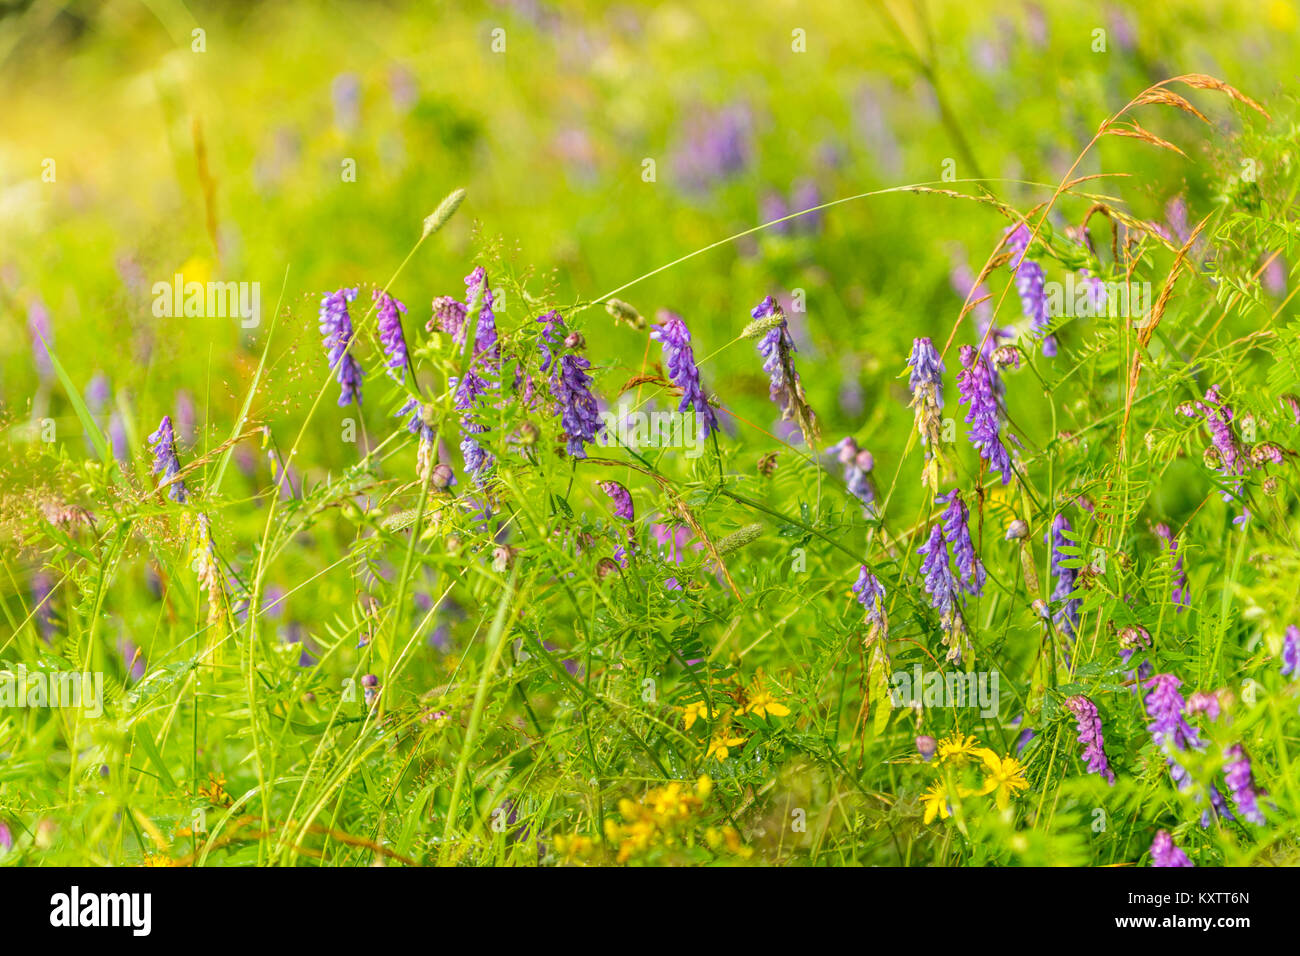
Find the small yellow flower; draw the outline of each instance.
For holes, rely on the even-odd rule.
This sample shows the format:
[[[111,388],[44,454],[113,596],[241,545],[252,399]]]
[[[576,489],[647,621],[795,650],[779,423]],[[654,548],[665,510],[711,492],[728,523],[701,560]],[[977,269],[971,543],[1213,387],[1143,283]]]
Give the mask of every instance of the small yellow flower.
[[[775,699],[768,691],[759,691],[753,695],[743,712],[749,713],[759,717],[765,717],[770,715],[774,717],[784,717],[790,714],[789,708]]]
[[[980,794],[995,793],[998,809],[1004,809],[1008,806],[1010,799],[1020,791],[1028,789],[1029,785],[1024,776],[1024,768],[1015,757],[1008,756],[1000,758],[995,752],[986,747],[975,751],[989,771]]]
[[[946,787],[942,782],[936,782],[921,796],[925,806],[924,823],[929,825],[937,816],[946,820],[950,814],[948,803],[948,795]]]
[[[696,795],[701,800],[707,799],[713,788],[713,781],[709,775],[703,774],[698,779],[696,785]]]
[[[705,758],[716,756],[720,760],[726,760],[732,747],[739,746],[745,742],[745,738],[729,737],[725,731],[711,739]]]
[[[689,730],[697,719],[702,716],[707,719],[709,716],[708,703],[704,700],[699,700],[688,704],[683,707],[683,720],[685,729]]]
[[[978,743],[975,737],[958,733],[946,738],[941,739],[938,744],[937,752],[940,763],[950,762],[955,766],[963,766],[971,756],[978,751]]]

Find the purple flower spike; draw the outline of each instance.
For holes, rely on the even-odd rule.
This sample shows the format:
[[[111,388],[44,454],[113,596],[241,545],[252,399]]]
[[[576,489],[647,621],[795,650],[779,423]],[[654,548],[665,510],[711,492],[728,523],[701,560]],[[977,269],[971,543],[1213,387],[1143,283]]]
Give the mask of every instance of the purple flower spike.
[[[949,647],[948,660],[959,661],[962,655],[961,637],[964,633],[964,626],[958,606],[958,585],[950,569],[948,553],[941,525],[937,523],[932,526],[929,540],[916,552],[924,556],[920,571],[925,576],[924,589],[931,597],[931,605],[939,611],[941,624],[944,630],[944,643]]]
[[[779,319],[779,324],[768,330],[757,346],[759,353],[764,359],[763,368],[770,376],[770,398],[781,409],[783,421],[795,421],[806,438],[815,437],[815,417],[806,401],[798,373],[795,369],[793,355],[797,350],[781,308],[770,295],[750,312],[754,320],[774,318]]]
[[[1037,262],[1025,259],[1032,232],[1022,223],[1007,230],[1006,246],[1013,253],[1008,266],[1015,272],[1017,290],[1021,299],[1022,310],[1034,331],[1040,332],[1047,328],[1050,321],[1043,269]],[[1052,357],[1057,354],[1057,343],[1054,336],[1048,335],[1042,339],[1043,356]]]
[[[629,521],[635,521],[634,507],[631,495],[627,488],[618,482],[609,480],[599,482],[602,491],[615,503],[614,516]]]
[[[870,452],[859,448],[852,436],[847,436],[831,448],[844,468],[844,479],[849,491],[862,502],[864,516],[869,518],[874,516],[875,489],[869,476],[874,466],[874,459]]]
[[[343,288],[323,296],[320,307],[320,328],[330,367],[334,369],[341,391],[338,405],[345,406],[355,400],[359,405],[361,400],[361,388],[362,370],[349,348],[354,332],[347,305],[357,297],[358,289]]]
[[[1225,749],[1225,778],[1234,801],[1243,818],[1258,825],[1264,825],[1266,821],[1258,805],[1258,796],[1253,777],[1250,760],[1240,745],[1236,744]]]
[[[472,306],[476,298],[481,296],[481,304],[475,330],[475,356],[486,353],[483,360],[494,368],[497,364],[499,359],[497,346],[498,340],[493,309],[494,300],[492,290],[488,287],[485,269],[477,266],[465,279],[466,289],[466,312]]]
[[[908,364],[910,371],[908,386],[912,396],[911,406],[914,410],[915,425],[922,443],[926,448],[926,464],[923,471],[922,482],[937,490],[939,479],[939,466],[934,454],[941,442],[943,395],[942,375],[945,368],[931,340],[923,337],[914,339],[912,351]]]
[[[543,356],[541,371],[551,370],[551,390],[558,402],[558,410],[567,440],[567,451],[573,458],[586,458],[584,445],[594,442],[601,427],[597,402],[591,390],[590,362],[584,356],[571,352],[562,355],[557,364],[552,349],[564,344],[574,348],[581,348],[581,336],[575,333],[566,340],[564,324],[559,312],[553,311],[538,318],[544,327],[539,337],[539,348]]]
[[[1178,689],[1182,682],[1176,676],[1169,674],[1157,674],[1146,681],[1145,686],[1152,690],[1145,698],[1146,709],[1153,722],[1147,726],[1154,741],[1165,753],[1172,777],[1179,789],[1185,789],[1190,783],[1188,772],[1171,755],[1176,751],[1182,751],[1191,748],[1200,749],[1201,742],[1195,729],[1190,726],[1184,718],[1185,701]]]
[[[400,314],[407,312],[405,304],[377,288],[373,293],[373,298],[378,304],[377,312],[380,341],[387,359],[386,366],[391,377],[400,382],[404,381],[408,359],[407,350]]]
[[[1168,831],[1160,830],[1153,841],[1150,850],[1153,867],[1192,867],[1193,865],[1185,853],[1174,844]]]
[[[1087,762],[1087,771],[1097,773],[1111,784],[1115,785],[1115,776],[1109,765],[1104,750],[1104,740],[1102,730],[1102,723],[1095,704],[1083,695],[1077,695],[1066,699],[1065,706],[1075,717],[1077,722],[1078,742],[1084,746],[1084,758]]]
[[[867,623],[872,630],[884,631],[886,627],[885,609],[884,604],[886,592],[882,584],[868,569],[865,565],[861,565],[858,578],[852,588],[859,602],[865,609]]]
[[[993,383],[993,373],[990,363],[976,352],[974,346],[961,346],[960,355],[963,371],[958,374],[959,403],[970,406],[964,421],[972,425],[969,435],[971,442],[993,471],[1001,473],[1003,485],[1010,482],[1012,473],[1010,456],[1001,438],[997,403]]]
[[[671,380],[682,389],[683,395],[678,411],[685,412],[689,407],[694,409],[698,425],[702,427],[701,437],[705,438],[719,427],[716,416],[704,394],[694,356],[689,329],[679,315],[665,311],[660,313],[661,321],[650,334],[651,338],[661,343]]]
[[[1071,639],[1077,633],[1081,600],[1069,596],[1075,589],[1077,569],[1063,566],[1063,562],[1071,557],[1059,550],[1065,546],[1070,546],[1075,543],[1066,538],[1065,533],[1073,530],[1067,518],[1059,513],[1054,519],[1046,540],[1052,546],[1051,563],[1051,573],[1056,578],[1051,600],[1063,603],[1052,619]]]
[[[1280,672],[1284,676],[1290,676],[1294,679],[1300,679],[1300,629],[1293,625],[1287,628],[1284,635],[1282,657],[1283,665]]]
[[[164,415],[157,430],[147,438],[154,455],[152,474],[164,473],[163,481],[172,481],[168,487],[168,496],[172,501],[183,503],[187,501],[188,495],[184,482],[175,477],[179,474],[180,467],[175,447],[175,437],[170,416]]]
[[[952,546],[955,565],[967,591],[976,596],[981,595],[985,577],[985,570],[975,551],[968,527],[968,510],[962,499],[958,489],[954,489],[945,496],[940,496],[935,500],[947,506],[941,516],[946,540]]]

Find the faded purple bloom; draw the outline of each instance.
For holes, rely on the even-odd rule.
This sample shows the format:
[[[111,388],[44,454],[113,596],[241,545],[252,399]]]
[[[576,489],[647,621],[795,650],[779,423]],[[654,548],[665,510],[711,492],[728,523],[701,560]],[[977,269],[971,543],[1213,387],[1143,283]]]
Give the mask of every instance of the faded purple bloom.
[[[92,416],[100,416],[111,397],[111,384],[107,375],[101,371],[97,371],[86,387],[84,396],[86,405]]]
[[[688,188],[697,191],[704,191],[716,182],[730,177],[743,170],[749,163],[752,150],[750,113],[744,106],[737,105],[722,110],[714,111],[693,110],[689,114],[684,130],[684,135],[675,152],[674,159],[678,179]]]
[[[792,221],[796,232],[810,234],[819,232],[823,223],[824,215],[823,211],[805,212],[820,206],[823,202],[821,191],[814,180],[804,177],[795,183],[792,198],[792,211],[806,213]]]
[[[1187,587],[1187,576],[1183,566],[1183,558],[1179,555],[1177,541],[1169,526],[1163,523],[1158,523],[1154,529],[1156,535],[1163,540],[1174,557],[1173,568],[1173,586],[1171,598],[1180,613],[1189,604],[1190,599]]]
[[[331,84],[331,97],[336,125],[344,132],[351,132],[358,126],[361,90],[359,79],[355,73],[345,72],[335,76]]]
[[[812,410],[808,407],[792,355],[798,351],[790,332],[781,306],[769,295],[750,312],[754,320],[774,318],[779,320],[779,324],[768,330],[758,344],[758,351],[764,359],[763,368],[770,376],[769,398],[782,410],[782,420],[799,422],[801,432],[815,428]]]
[[[869,570],[866,565],[860,565],[859,575],[852,589],[858,601],[865,609],[867,623],[873,630],[885,631],[886,625],[884,601],[887,594],[882,584]]]
[[[362,369],[351,353],[349,346],[353,338],[353,328],[347,305],[357,297],[358,289],[342,288],[322,297],[319,314],[320,330],[330,366],[335,372],[341,391],[338,403],[342,407],[355,400],[360,405]]]
[[[405,426],[410,434],[418,436],[423,442],[432,442],[435,436],[434,428],[425,420],[425,408],[416,398],[410,398],[393,417],[409,416]]]
[[[465,304],[449,296],[440,296],[432,300],[432,316],[426,324],[426,330],[433,331],[437,330],[451,335],[457,344],[464,344],[464,328],[467,308]]]
[[[926,460],[932,459],[934,450],[941,442],[941,415],[943,407],[943,388],[942,377],[945,367],[929,337],[915,338],[908,365],[910,371],[908,384],[912,397],[911,406],[914,410],[914,418],[917,431],[923,445],[927,447]],[[937,486],[937,466],[927,469],[927,474]]]
[[[1193,865],[1185,853],[1174,844],[1170,835],[1167,831],[1161,830],[1156,835],[1150,849],[1153,867],[1192,867]]]
[[[1108,763],[1104,750],[1102,723],[1095,704],[1084,695],[1076,695],[1066,699],[1065,706],[1075,717],[1077,722],[1078,742],[1084,746],[1084,758],[1087,762],[1087,771],[1097,773],[1111,784],[1115,785],[1115,776]]]
[[[40,299],[35,299],[29,304],[27,326],[32,339],[33,360],[41,380],[47,380],[54,374],[48,346],[54,341],[49,312]]]
[[[56,631],[56,624],[54,612],[49,599],[54,587],[54,582],[52,577],[44,571],[38,571],[32,576],[30,588],[33,606],[42,639],[50,643]]]
[[[160,484],[170,481],[168,496],[172,501],[183,503],[187,501],[187,490],[183,482],[178,477],[180,468],[175,446],[175,438],[170,416],[164,415],[157,430],[147,438],[154,454],[154,461],[151,473],[156,474],[162,472],[164,476]]]
[[[985,570],[975,551],[968,527],[968,510],[962,499],[958,489],[954,489],[946,495],[940,496],[935,501],[947,505],[941,517],[947,542],[952,545],[954,563],[967,591],[976,596],[981,595],[985,577]]]
[[[1006,247],[1013,253],[1008,266],[1015,272],[1017,290],[1021,299],[1022,310],[1034,331],[1041,332],[1050,325],[1047,295],[1045,291],[1043,268],[1036,262],[1025,258],[1031,238],[1031,231],[1023,222],[1007,230]],[[1049,357],[1055,356],[1058,350],[1055,336],[1047,335],[1042,340],[1042,355]]]
[[[1300,679],[1300,629],[1293,625],[1286,628],[1283,641],[1282,657],[1283,665],[1280,672],[1284,676],[1290,676],[1294,679]]]
[[[993,375],[990,363],[976,352],[973,346],[961,346],[960,356],[963,367],[957,380],[961,404],[969,405],[965,421],[972,425],[969,435],[971,442],[993,471],[1001,473],[1003,485],[1010,483],[1012,471],[1009,453],[1002,441],[997,402],[993,385]]]
[[[689,329],[679,315],[662,310],[659,315],[660,321],[650,334],[651,338],[661,343],[670,379],[684,392],[678,411],[685,412],[689,407],[694,409],[697,421],[702,428],[701,437],[705,437],[718,428],[718,421],[704,394],[694,356]]]
[[[407,312],[405,305],[384,291],[375,288],[372,296],[377,304],[377,317],[380,341],[387,359],[386,366],[389,376],[400,382],[404,382],[408,358],[407,347],[404,335],[400,313]]]
[[[1197,691],[1187,697],[1187,710],[1188,714],[1204,713],[1210,721],[1216,721],[1222,712],[1218,694],[1214,692]]]
[[[1098,277],[1094,276],[1086,269],[1080,269],[1078,274],[1084,287],[1089,316],[1101,316],[1107,313],[1107,293],[1105,281]]]
[[[609,480],[599,482],[602,491],[615,503],[614,516],[629,521],[635,521],[634,507],[631,495],[627,488],[618,482]]]
[[[926,735],[922,735],[915,738],[915,744],[919,755],[927,762],[933,758],[937,748],[937,742],[934,737]]]
[[[1062,551],[1063,547],[1074,546],[1075,542],[1066,537],[1066,532],[1073,532],[1070,522],[1063,514],[1057,514],[1045,539],[1051,546],[1051,573],[1056,578],[1051,600],[1063,603],[1052,619],[1072,639],[1077,632],[1081,599],[1069,597],[1076,587],[1077,569],[1064,566],[1064,561],[1074,559]]]
[[[1266,821],[1258,805],[1258,796],[1253,777],[1250,759],[1239,744],[1235,744],[1225,749],[1225,778],[1234,802],[1243,818],[1258,825],[1264,825]]]
[[[869,518],[874,516],[875,489],[869,476],[874,466],[874,459],[870,452],[859,448],[852,436],[847,436],[829,450],[836,453],[839,461],[844,467],[844,477],[848,490],[862,502],[864,516]]]

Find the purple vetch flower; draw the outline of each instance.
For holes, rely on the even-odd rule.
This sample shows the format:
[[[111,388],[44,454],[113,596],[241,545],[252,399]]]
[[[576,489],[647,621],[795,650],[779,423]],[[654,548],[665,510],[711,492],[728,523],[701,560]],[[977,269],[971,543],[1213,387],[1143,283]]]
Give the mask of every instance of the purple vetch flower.
[[[342,288],[322,297],[319,313],[320,324],[319,328],[327,354],[330,368],[334,370],[341,390],[338,406],[345,406],[355,400],[359,406],[361,398],[361,380],[364,373],[349,347],[354,335],[352,322],[348,310],[348,303],[356,299],[358,288]]]
[[[1173,567],[1173,586],[1171,598],[1179,613],[1190,603],[1190,599],[1187,587],[1187,576],[1183,566],[1182,556],[1178,552],[1178,543],[1169,526],[1163,523],[1157,523],[1154,529],[1155,534],[1166,544],[1170,553],[1174,556]]]
[[[551,370],[551,389],[558,403],[561,425],[567,440],[567,451],[573,458],[585,458],[585,444],[593,443],[602,428],[596,399],[591,390],[590,361],[583,356],[567,350],[556,363],[552,347],[562,344],[568,349],[582,348],[583,341],[580,334],[573,333],[561,339],[566,328],[559,313],[552,311],[537,319],[545,325],[539,337],[539,347],[543,355],[542,371]]]
[[[171,418],[165,414],[157,430],[147,438],[154,455],[154,461],[151,473],[156,474],[162,472],[164,476],[160,485],[169,481],[168,496],[172,501],[183,503],[187,501],[188,495],[184,482],[177,478],[180,468],[175,446],[175,438]]]
[[[1107,291],[1105,281],[1098,277],[1094,276],[1086,269],[1080,269],[1078,274],[1084,289],[1089,316],[1104,316],[1107,311]]]
[[[1156,834],[1150,849],[1153,867],[1192,867],[1193,865],[1185,853],[1174,844],[1170,835],[1167,831],[1161,830]]]
[[[484,375],[499,370],[498,338],[492,309],[493,295],[487,284],[485,269],[477,266],[465,279],[467,291],[467,318],[477,302],[479,307],[475,330],[474,355],[469,367],[459,380],[452,381],[454,404],[462,413],[462,440],[460,445],[466,470],[481,486],[495,458],[482,447],[474,436],[486,433],[488,428],[473,418],[472,412],[492,386]]]
[[[1211,722],[1217,720],[1221,713],[1221,707],[1218,692],[1211,692],[1197,691],[1187,697],[1187,714],[1204,713]]]
[[[779,191],[772,189],[767,189],[762,195],[759,206],[761,223],[774,223],[768,228],[771,233],[777,235],[789,235],[793,229],[790,221],[777,221],[785,219],[790,213],[785,200]]]
[[[806,213],[792,221],[796,232],[815,235],[823,227],[824,211],[806,212],[821,205],[823,201],[822,192],[815,181],[805,177],[795,183],[792,196],[792,211]]]
[[[858,601],[865,609],[866,622],[871,629],[883,633],[887,630],[884,601],[887,594],[882,584],[869,570],[866,565],[860,565],[859,575],[852,589]]]
[[[1126,666],[1131,664],[1132,659],[1138,651],[1146,651],[1153,645],[1149,634],[1145,629],[1138,626],[1130,626],[1123,629],[1119,634],[1120,654],[1121,660]],[[1128,679],[1138,684],[1142,683],[1151,675],[1152,666],[1149,660],[1143,659],[1139,664],[1136,669],[1128,673]]]
[[[967,591],[977,597],[981,594],[986,575],[985,570],[975,551],[968,527],[968,510],[961,497],[959,489],[954,489],[946,495],[939,496],[935,501],[947,505],[941,516],[946,541],[952,545],[954,563]]]
[[[1300,679],[1300,628],[1293,625],[1287,627],[1283,641],[1281,675],[1290,676],[1294,679]]]
[[[48,347],[53,341],[53,336],[50,315],[44,303],[39,299],[33,299],[28,308],[27,328],[32,339],[32,348],[33,360],[39,376],[42,381],[48,380],[53,374],[53,367]]]
[[[465,304],[449,296],[441,296],[432,300],[432,316],[426,324],[426,331],[440,331],[451,335],[456,344],[464,345],[464,331],[467,308]]]
[[[661,343],[670,378],[683,392],[678,412],[685,412],[689,407],[694,409],[698,426],[702,428],[700,438],[705,438],[719,427],[715,414],[704,394],[691,343],[691,334],[681,317],[672,312],[661,311],[659,315],[660,321],[649,334],[651,338]]]
[[[14,842],[11,830],[5,822],[0,821],[0,855],[8,852],[13,849]]]
[[[600,489],[614,502],[614,516],[630,522],[635,520],[634,506],[631,495],[627,488],[618,482],[609,480],[599,482]]]
[[[908,365],[910,371],[908,384],[912,397],[910,405],[914,410],[915,427],[925,450],[926,463],[922,473],[922,482],[937,491],[939,472],[936,451],[942,440],[941,430],[942,426],[943,393],[942,374],[946,369],[929,337],[915,338]]]
[[[1072,558],[1060,549],[1077,544],[1066,537],[1066,532],[1074,533],[1070,523],[1063,514],[1057,514],[1045,539],[1051,547],[1051,557],[1050,570],[1055,579],[1054,589],[1051,596],[1053,601],[1063,602],[1052,620],[1071,638],[1075,637],[1079,624],[1079,611],[1081,599],[1069,597],[1076,587],[1077,569],[1064,566],[1063,562]]]
[[[1258,793],[1255,786],[1249,757],[1244,751],[1240,744],[1234,744],[1225,749],[1225,778],[1234,802],[1243,818],[1258,825],[1264,825],[1266,821],[1258,805]]]
[[[874,459],[870,452],[859,447],[851,436],[847,436],[830,449],[844,468],[844,480],[849,491],[862,503],[864,516],[870,518],[875,515],[875,488],[869,476],[874,466]]]
[[[977,353],[974,347],[966,345],[959,350],[963,369],[958,375],[957,381],[961,404],[969,405],[965,421],[972,426],[969,435],[971,442],[993,471],[1001,473],[1003,485],[1010,483],[1012,472],[1010,456],[1002,440],[997,401],[993,385],[993,375],[991,363]]]
[[[770,377],[769,397],[782,410],[782,421],[795,421],[806,439],[816,437],[815,417],[805,398],[799,376],[795,369],[793,355],[798,351],[790,332],[781,306],[769,295],[750,312],[755,321],[767,319],[779,320],[779,324],[769,329],[756,346],[764,360],[763,369]]]
[[[924,589],[931,597],[931,604],[939,613],[944,632],[943,642],[950,648],[946,659],[959,662],[963,653],[960,638],[964,633],[964,626],[958,605],[958,585],[950,569],[948,553],[941,525],[937,523],[932,526],[929,540],[916,551],[925,557],[919,571],[925,576]]]
[[[382,290],[376,288],[373,292],[373,298],[377,304],[377,316],[380,341],[384,352],[388,360],[385,364],[390,377],[399,382],[404,382],[408,360],[407,345],[404,335],[400,313],[406,313],[406,306],[401,302]]]
[[[1043,332],[1050,324],[1048,301],[1045,289],[1043,268],[1036,262],[1025,258],[1031,238],[1031,231],[1026,224],[1021,223],[1006,230],[1006,246],[1012,253],[1009,266],[1015,273],[1017,290],[1021,300],[1023,314],[1029,320],[1031,328],[1036,332]],[[1044,356],[1051,357],[1057,354],[1057,343],[1054,336],[1048,335],[1042,339],[1042,352]]]
[[[1108,763],[1104,750],[1102,723],[1095,704],[1084,695],[1076,695],[1066,699],[1065,706],[1076,717],[1078,736],[1078,742],[1084,746],[1083,756],[1087,763],[1087,771],[1097,773],[1111,785],[1115,785],[1115,776]]]
[[[493,309],[494,299],[493,294],[487,283],[486,273],[484,267],[477,267],[465,278],[466,290],[466,314],[472,308],[476,300],[482,301],[475,328],[475,355],[486,353],[484,360],[495,368],[499,360],[497,344],[498,340]]]
[[[1190,784],[1188,772],[1172,757],[1175,751],[1200,748],[1201,742],[1196,730],[1184,720],[1185,700],[1178,690],[1181,680],[1172,674],[1157,674],[1145,682],[1145,687],[1152,689],[1145,699],[1145,707],[1153,722],[1147,726],[1156,744],[1165,753],[1172,778],[1181,791]]]
[[[86,405],[92,416],[99,418],[111,397],[111,384],[107,375],[101,371],[97,371],[87,385],[84,395]]]
[[[740,172],[749,164],[752,151],[752,123],[749,110],[741,104],[720,110],[710,111],[691,110],[686,123],[683,138],[674,153],[673,163],[678,172],[677,179],[690,189],[696,191],[705,191],[716,182],[730,177]]]

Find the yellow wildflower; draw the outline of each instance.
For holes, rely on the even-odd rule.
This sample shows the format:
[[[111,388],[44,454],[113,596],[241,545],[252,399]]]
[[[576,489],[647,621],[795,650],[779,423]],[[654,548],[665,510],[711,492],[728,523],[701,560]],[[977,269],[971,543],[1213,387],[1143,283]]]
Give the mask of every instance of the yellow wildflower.
[[[760,691],[753,695],[744,711],[759,717],[765,717],[769,715],[776,717],[783,717],[790,714],[790,709],[778,701],[768,691]]]
[[[1011,797],[1020,791],[1028,789],[1029,785],[1024,776],[1024,768],[1017,759],[1009,755],[1001,758],[991,749],[981,748],[976,752],[990,772],[980,794],[995,793],[997,806],[1001,809],[1006,809]]]
[[[685,729],[689,730],[697,719],[702,716],[706,718],[710,717],[707,700],[700,700],[689,703],[683,707],[683,720]]]
[[[745,738],[728,736],[725,730],[710,741],[706,754],[706,758],[716,756],[720,760],[726,760],[732,747],[739,746],[745,742]]]
[[[950,762],[955,766],[963,766],[969,758],[978,751],[978,743],[975,737],[958,733],[940,740],[937,749],[938,757],[940,762]]]
[[[929,825],[937,816],[946,820],[950,814],[948,803],[948,795],[946,787],[942,782],[936,782],[921,796],[925,806],[924,823]]]

